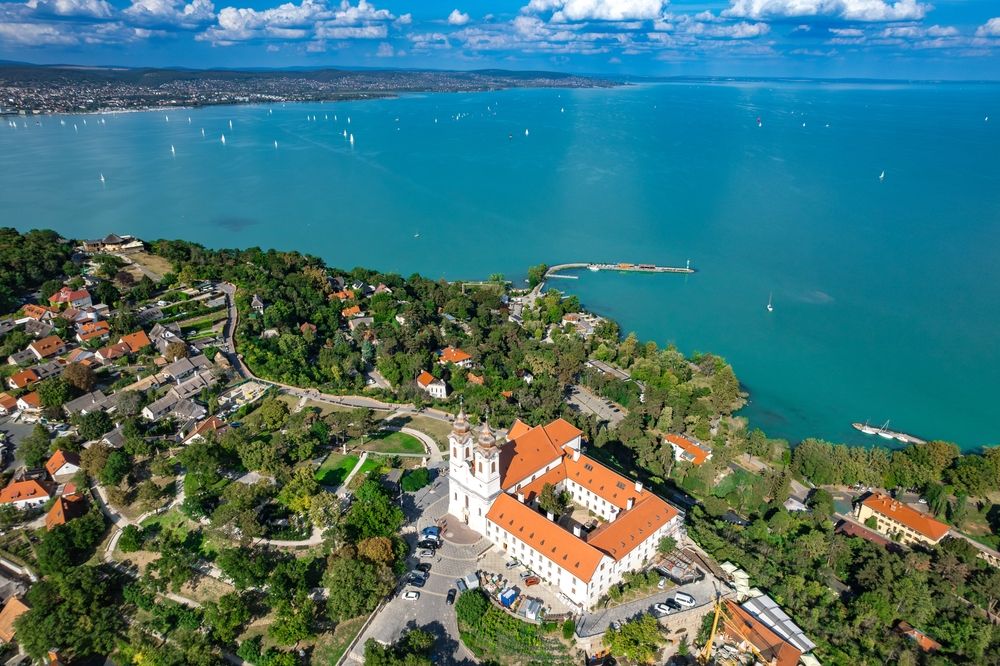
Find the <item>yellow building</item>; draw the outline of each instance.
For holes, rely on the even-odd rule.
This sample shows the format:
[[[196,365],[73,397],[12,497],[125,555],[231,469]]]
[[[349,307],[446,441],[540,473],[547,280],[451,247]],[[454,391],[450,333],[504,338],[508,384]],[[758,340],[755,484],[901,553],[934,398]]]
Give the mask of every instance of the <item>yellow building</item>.
[[[870,518],[875,518],[875,529],[881,533],[891,537],[900,543],[907,545],[917,543],[925,545],[936,545],[949,531],[950,527],[884,494],[876,492],[868,495],[857,506],[855,513],[859,521],[864,523]]]

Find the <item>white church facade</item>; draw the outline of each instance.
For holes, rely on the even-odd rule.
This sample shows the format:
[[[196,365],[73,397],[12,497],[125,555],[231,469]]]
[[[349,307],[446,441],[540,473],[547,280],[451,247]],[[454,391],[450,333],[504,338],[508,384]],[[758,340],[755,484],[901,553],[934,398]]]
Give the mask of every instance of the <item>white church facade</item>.
[[[682,529],[683,516],[680,511],[638,483],[628,479],[583,454],[582,432],[562,418],[535,428],[517,420],[501,442],[485,423],[474,431],[461,411],[449,436],[450,453],[449,512],[491,541],[510,557],[520,560],[580,608],[591,608],[626,572],[639,569],[655,555],[660,540],[667,535],[677,538]],[[547,482],[571,495],[573,503],[599,516],[603,523],[589,533],[574,523],[568,530],[537,508],[538,498]]]

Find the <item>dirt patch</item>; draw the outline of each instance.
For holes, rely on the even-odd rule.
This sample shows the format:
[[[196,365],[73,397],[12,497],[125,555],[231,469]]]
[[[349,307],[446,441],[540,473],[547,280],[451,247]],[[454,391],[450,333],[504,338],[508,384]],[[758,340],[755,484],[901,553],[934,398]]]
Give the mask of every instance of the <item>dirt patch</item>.
[[[148,273],[153,280],[158,281],[167,273],[172,272],[172,266],[170,262],[162,257],[150,254],[146,252],[139,252],[137,253],[129,254],[128,258]]]

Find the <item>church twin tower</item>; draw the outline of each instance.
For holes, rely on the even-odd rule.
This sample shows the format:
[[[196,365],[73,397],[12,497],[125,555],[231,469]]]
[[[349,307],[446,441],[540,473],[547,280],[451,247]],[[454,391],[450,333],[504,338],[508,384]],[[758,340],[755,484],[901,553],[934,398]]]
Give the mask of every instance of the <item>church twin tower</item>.
[[[495,500],[501,492],[501,446],[486,420],[474,433],[462,408],[456,418],[448,438],[451,452],[449,467],[450,481],[449,514],[460,518],[474,530],[482,534],[486,532],[486,515]]]

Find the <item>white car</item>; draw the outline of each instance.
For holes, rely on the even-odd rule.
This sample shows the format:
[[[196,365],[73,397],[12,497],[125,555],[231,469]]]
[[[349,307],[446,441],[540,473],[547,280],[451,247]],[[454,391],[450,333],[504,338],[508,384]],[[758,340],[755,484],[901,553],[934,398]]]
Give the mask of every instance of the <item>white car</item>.
[[[677,592],[674,596],[675,601],[683,606],[689,607],[693,607],[696,603],[694,597],[686,593],[682,592]]]
[[[667,583],[667,579],[665,578],[661,578],[657,584],[657,588],[661,590],[665,588]]]
[[[407,590],[402,596],[403,599],[409,601],[417,601],[420,597],[420,592],[413,590]]]
[[[673,611],[666,604],[658,603],[652,607],[653,614],[656,618],[660,618],[665,616],[671,613]]]
[[[434,551],[427,549],[420,549],[417,553],[418,558],[430,558],[434,557]]]

